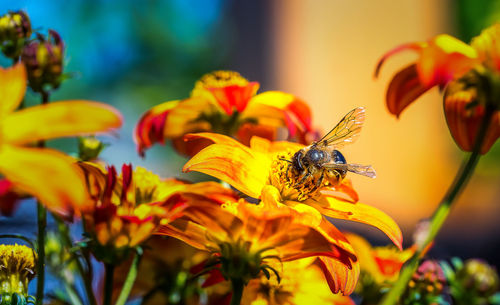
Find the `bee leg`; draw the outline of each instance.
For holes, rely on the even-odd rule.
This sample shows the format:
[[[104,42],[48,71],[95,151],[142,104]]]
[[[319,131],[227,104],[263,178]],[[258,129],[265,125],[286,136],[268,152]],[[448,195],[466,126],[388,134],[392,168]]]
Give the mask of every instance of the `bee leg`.
[[[305,182],[307,178],[311,175],[307,169],[306,171],[302,172],[304,173],[299,176],[300,179],[299,182],[298,182],[292,187],[297,187]]]
[[[319,178],[316,182],[315,189],[320,188],[322,184],[324,178],[325,170],[322,170],[322,172]]]

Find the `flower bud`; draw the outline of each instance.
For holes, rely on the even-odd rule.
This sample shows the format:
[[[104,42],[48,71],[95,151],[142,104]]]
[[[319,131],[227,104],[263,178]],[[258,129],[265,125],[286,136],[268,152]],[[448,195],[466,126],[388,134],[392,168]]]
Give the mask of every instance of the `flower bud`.
[[[485,262],[481,260],[477,259],[468,259],[465,263],[461,269],[457,270],[456,276],[457,280],[462,284],[462,286],[470,292],[474,291],[480,295],[485,297],[489,296],[493,294],[498,290],[499,286],[499,278],[496,270],[489,265]]]
[[[437,261],[427,260],[420,264],[417,270],[413,275],[411,280],[409,281],[407,289],[403,298],[407,303],[404,304],[447,304],[444,297],[445,287],[447,283],[443,270]]]
[[[80,137],[79,140],[79,152],[78,154],[80,159],[84,161],[90,161],[98,159],[99,156],[101,152],[106,146],[107,145],[94,137]]]
[[[20,55],[23,48],[27,40],[31,35],[31,24],[28,15],[22,11],[18,11],[16,12],[10,12],[0,17],[0,38],[1,48],[4,55],[10,58],[17,59]]]
[[[29,85],[33,91],[41,93],[50,89],[54,89],[58,88],[62,80],[63,64],[63,59],[65,46],[59,34],[53,30],[49,30],[49,35],[46,37],[38,33],[36,39],[24,47],[21,56],[22,61],[24,62],[27,70]]]

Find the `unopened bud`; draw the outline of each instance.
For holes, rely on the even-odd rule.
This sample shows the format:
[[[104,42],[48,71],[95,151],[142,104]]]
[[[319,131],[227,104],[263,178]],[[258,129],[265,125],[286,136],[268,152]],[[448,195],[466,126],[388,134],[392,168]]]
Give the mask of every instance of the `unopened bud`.
[[[102,150],[106,147],[106,144],[102,143],[101,141],[94,137],[80,137],[79,140],[79,158],[84,161],[89,161],[97,159]]]
[[[16,12],[10,12],[0,17],[0,37],[1,49],[5,56],[15,59],[19,57],[26,42],[31,35],[31,24],[28,15],[22,11],[18,11]]]
[[[27,69],[29,84],[33,91],[41,93],[49,90],[58,88],[62,80],[63,64],[63,59],[65,46],[59,34],[53,30],[49,30],[49,35],[46,37],[38,33],[36,39],[24,47],[21,57]]]

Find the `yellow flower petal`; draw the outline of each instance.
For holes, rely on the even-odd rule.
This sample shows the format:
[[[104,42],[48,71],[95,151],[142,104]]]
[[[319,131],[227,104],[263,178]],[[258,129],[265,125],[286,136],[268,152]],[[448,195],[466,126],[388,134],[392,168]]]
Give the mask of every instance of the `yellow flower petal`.
[[[23,99],[25,93],[26,87],[26,71],[23,63],[19,63],[14,66],[10,68],[6,69],[0,68],[0,117],[1,117],[15,110]]]
[[[122,126],[122,118],[118,111],[108,105],[100,103],[88,101],[78,101],[73,101],[56,102],[46,105],[41,105],[28,108],[11,114],[4,119],[2,133],[5,141],[12,144],[24,144],[36,141],[62,137],[81,135],[108,131]]]
[[[326,197],[326,205],[323,199],[321,203],[310,200],[307,203],[317,208],[323,215],[334,218],[339,219],[355,221],[373,226],[377,228],[387,235],[396,246],[400,249],[402,249],[402,233],[399,227],[392,218],[380,210],[374,207],[360,203],[352,203],[337,199],[333,197]]]
[[[77,169],[73,159],[63,154],[53,150],[48,149],[28,148],[14,147],[3,144],[0,149],[0,172],[20,189],[36,197],[50,210],[62,216],[68,217],[83,208],[88,204],[84,181],[80,171]]]
[[[351,294],[354,290],[358,281],[360,270],[359,262],[357,261],[352,263],[352,268],[347,268],[343,263],[338,261],[338,260],[323,256],[318,258],[317,261],[318,265],[322,268],[328,284],[330,288],[333,293],[337,293],[342,292],[343,295],[347,295]]]
[[[258,198],[268,178],[271,161],[265,154],[254,151],[229,137],[217,134],[205,133],[201,133],[192,136],[210,139],[216,143],[206,147],[185,164],[183,172],[198,171],[210,175],[228,183],[240,191],[251,197]]]

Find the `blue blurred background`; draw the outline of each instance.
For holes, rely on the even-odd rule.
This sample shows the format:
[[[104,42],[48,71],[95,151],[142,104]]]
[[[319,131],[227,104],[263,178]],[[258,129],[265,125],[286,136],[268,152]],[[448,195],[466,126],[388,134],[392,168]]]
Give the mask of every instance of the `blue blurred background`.
[[[346,112],[356,106],[367,106],[368,119],[361,139],[351,149],[349,156],[361,163],[372,163],[380,175],[375,181],[353,178],[363,202],[377,206],[392,216],[401,226],[408,246],[415,225],[419,219],[430,216],[454,175],[463,156],[454,145],[444,122],[440,97],[437,90],[409,109],[397,123],[385,110],[384,93],[389,77],[402,65],[394,65],[384,70],[385,78],[374,83],[372,74],[375,63],[384,52],[401,43],[426,39],[440,33],[449,33],[467,42],[500,16],[500,0],[484,0],[480,6],[475,0],[399,2],[389,1],[285,1],[175,0],[163,1],[105,0],[38,0],[0,1],[0,14],[13,10],[25,10],[31,18],[32,26],[42,32],[53,29],[60,33],[67,46],[65,71],[73,76],[51,95],[51,100],[84,99],[100,101],[114,105],[124,114],[125,124],[116,137],[102,137],[110,145],[101,156],[108,162],[119,166],[124,162],[152,169],[163,177],[200,178],[179,173],[185,158],[177,156],[169,147],[157,146],[148,151],[146,159],[139,159],[132,138],[133,127],[142,113],[151,107],[164,101],[187,97],[195,81],[203,74],[216,69],[236,70],[249,79],[261,82],[261,90],[281,90],[296,94],[310,103],[316,117],[315,124],[324,130],[329,128]],[[458,204],[431,254],[443,259],[452,256],[484,258],[498,266],[500,246],[498,217],[500,209],[500,148],[498,142],[481,162],[474,178]],[[21,231],[30,237],[35,237],[36,222],[34,203],[27,200],[11,219],[0,216],[0,233]],[[340,223],[341,227],[361,232],[376,243],[389,243],[381,234],[362,226]],[[50,141],[50,146],[72,153],[78,147],[75,139]],[[39,98],[28,92],[28,100],[34,104]],[[11,63],[7,60],[1,60],[3,67]]]

